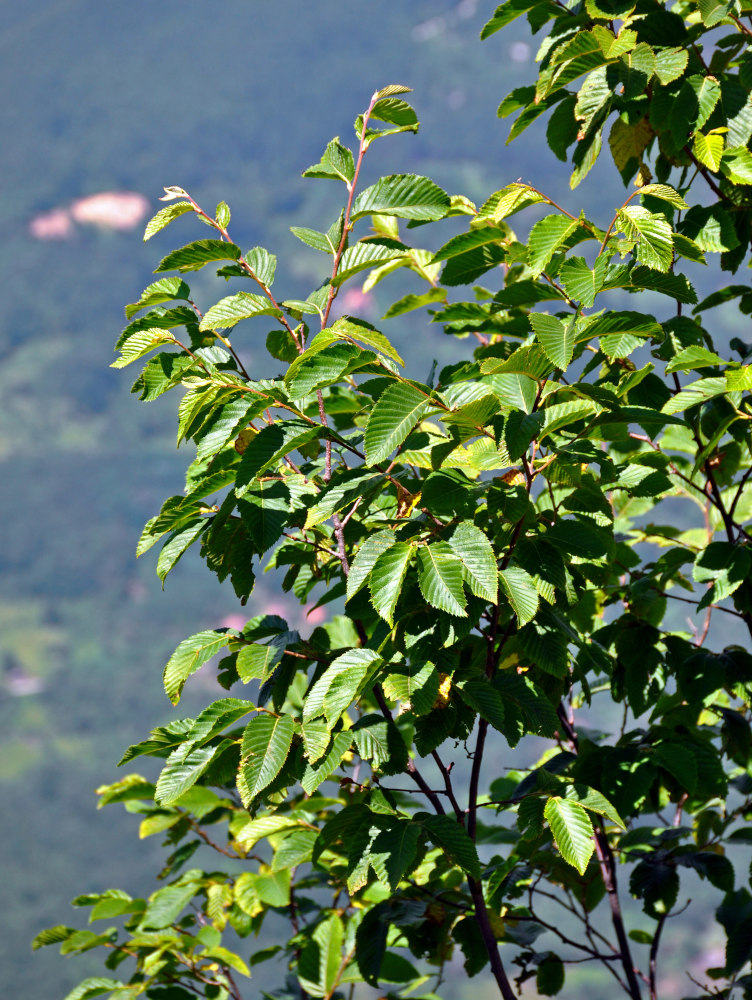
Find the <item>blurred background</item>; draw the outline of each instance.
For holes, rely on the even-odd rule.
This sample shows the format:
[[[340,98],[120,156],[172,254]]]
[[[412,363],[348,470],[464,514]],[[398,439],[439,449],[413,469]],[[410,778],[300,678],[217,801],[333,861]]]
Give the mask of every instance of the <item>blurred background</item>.
[[[507,124],[496,119],[496,106],[511,88],[533,80],[535,46],[524,20],[481,44],[477,34],[494,9],[492,0],[430,0],[308,3],[301,0],[137,0],[116,4],[92,0],[27,0],[4,6],[0,32],[0,160],[2,232],[0,251],[0,500],[3,540],[0,552],[0,826],[3,860],[0,954],[5,996],[54,1000],[101,966],[98,956],[66,963],[50,948],[31,956],[30,939],[44,926],[78,921],[67,902],[77,893],[120,886],[135,894],[151,892],[162,854],[157,838],[138,842],[135,820],[114,807],[97,813],[93,789],[120,776],[115,766],[124,748],[155,726],[207,702],[202,674],[193,679],[180,709],[172,710],[161,689],[161,667],[182,637],[242,612],[230,588],[220,587],[194,554],[181,563],[162,594],[151,554],[136,563],[135,546],[141,528],[168,495],[180,492],[188,455],[175,453],[174,399],[140,405],[128,392],[134,375],[109,369],[126,302],[136,301],[164,252],[208,234],[189,216],[145,246],[140,238],[164,185],[182,185],[208,210],[225,199],[233,211],[232,234],[243,249],[261,244],[279,256],[279,298],[302,298],[324,278],[319,257],[288,233],[292,224],[325,230],[339,211],[340,186],[299,177],[334,134],[351,143],[353,119],[377,88],[393,82],[411,85],[422,131],[375,144],[366,162],[364,184],[388,172],[424,172],[450,191],[479,200],[505,184],[523,177],[566,206],[598,218],[623,201],[621,181],[607,163],[574,194],[568,188],[569,171],[549,154],[539,125],[506,147]],[[418,313],[390,326],[390,335],[419,377],[461,348]],[[247,613],[285,611],[305,629],[307,624],[268,578],[261,578]],[[363,299],[355,292],[349,309],[377,322],[389,302],[379,288]],[[267,363],[241,328],[235,339],[258,375]],[[202,275],[193,288],[210,304],[224,292]]]

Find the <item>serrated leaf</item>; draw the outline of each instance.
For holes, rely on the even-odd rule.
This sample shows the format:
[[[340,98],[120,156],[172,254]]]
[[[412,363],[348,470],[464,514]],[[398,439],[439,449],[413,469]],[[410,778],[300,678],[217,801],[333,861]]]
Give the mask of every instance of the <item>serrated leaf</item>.
[[[463,587],[463,565],[448,543],[440,541],[418,548],[418,557],[419,563],[418,576],[421,592],[430,605],[458,617],[466,617],[465,606],[466,602]]]
[[[160,231],[181,215],[191,211],[195,211],[194,206],[189,202],[183,202],[174,203],[163,208],[147,223],[143,238],[144,242],[148,241],[150,238]]]
[[[567,787],[563,796],[569,801],[576,802],[589,811],[604,817],[623,829],[627,829],[615,807],[599,791],[582,784],[576,783]]]
[[[334,334],[348,341],[361,343],[378,351],[404,367],[405,362],[386,336],[366,322],[349,316],[343,316],[336,320],[332,326],[323,331],[319,336],[323,334]]]
[[[481,228],[457,235],[444,244],[432,257],[431,264],[446,260],[485,245],[502,243],[508,240],[510,236],[509,228],[501,228],[497,226],[486,226]]]
[[[463,576],[471,592],[477,597],[495,604],[498,596],[498,576],[494,551],[486,534],[470,521],[462,521],[455,529],[449,541],[450,546],[463,565]]]
[[[345,756],[351,748],[353,736],[351,730],[346,730],[335,734],[330,748],[315,762],[309,762],[300,783],[307,795],[311,795],[322,782],[330,777],[337,769]]]
[[[724,135],[714,131],[706,135],[698,131],[694,134],[693,149],[694,154],[701,164],[716,172],[720,166],[725,144]]]
[[[303,706],[303,718],[305,722],[324,714],[331,729],[354,699],[362,683],[381,661],[378,654],[369,649],[355,648],[347,651],[334,659],[306,694]]]
[[[393,613],[400,595],[403,583],[414,549],[409,542],[395,542],[379,554],[370,574],[369,585],[372,605],[379,615],[391,626],[393,622]]]
[[[87,1000],[105,993],[109,993],[116,989],[124,987],[125,984],[120,981],[101,977],[89,977],[81,982],[78,986],[65,995],[64,1000]]]
[[[691,406],[704,402],[709,399],[727,392],[727,385],[725,379],[720,377],[711,377],[696,381],[674,395],[662,406],[661,413],[672,414],[678,413]]]
[[[313,248],[331,254],[335,254],[337,247],[332,242],[327,234],[303,227],[293,227],[289,229],[297,238],[307,245]]]
[[[705,367],[725,364],[724,360],[716,354],[704,347],[697,345],[691,345],[677,353],[666,366],[666,373],[669,374],[678,371],[696,370]]]
[[[629,205],[618,212],[618,224],[628,239],[636,243],[636,257],[639,262],[664,273],[669,270],[673,259],[673,246],[671,226],[662,215],[653,214],[641,206]]]
[[[388,85],[376,91],[372,98],[375,100],[379,100],[386,97],[412,92],[412,88],[405,85],[393,84],[395,85]]]
[[[539,606],[539,595],[533,579],[522,567],[510,566],[505,569],[499,571],[499,579],[503,592],[508,599],[518,619],[518,624],[522,626],[534,618]]]
[[[208,263],[219,260],[238,260],[241,255],[240,248],[233,244],[225,241],[208,239],[193,242],[166,255],[155,270],[155,273],[173,270],[178,270],[182,272],[198,270]]]
[[[378,266],[401,257],[405,251],[401,249],[369,241],[361,241],[347,248],[342,255],[336,278],[332,282],[336,287],[354,275],[369,268]]]
[[[665,201],[674,207],[683,210],[689,209],[689,206],[676,190],[670,186],[665,184],[651,183],[640,188],[640,195],[650,195],[661,200]]]
[[[573,318],[565,324],[556,317],[540,313],[529,313],[529,320],[538,341],[549,359],[555,366],[563,371],[567,368],[573,357],[575,342],[575,323]]]
[[[244,731],[241,752],[241,759],[238,777],[238,785],[244,805],[248,806],[277,776],[284,765],[291,746],[294,733],[294,722],[290,716],[284,715],[278,717],[271,714],[260,714],[249,722]]]
[[[354,221],[364,216],[373,214],[392,215],[402,218],[423,221],[430,221],[444,218],[450,207],[450,200],[447,193],[427,177],[411,174],[384,176],[372,186],[363,190],[355,199],[351,216]]]
[[[208,330],[232,328],[241,320],[257,316],[281,316],[281,311],[272,306],[266,296],[245,292],[238,292],[233,295],[225,297],[208,310],[201,321],[199,329],[203,331]]]
[[[156,785],[155,800],[158,804],[164,806],[171,805],[186,791],[191,788],[206,770],[219,750],[229,746],[229,741],[225,741],[217,746],[196,747],[186,754],[184,748],[180,747],[173,751],[162,770]]]
[[[393,531],[387,529],[370,535],[364,540],[350,565],[350,570],[347,581],[347,600],[349,600],[365,585],[378,558],[382,554],[395,543],[396,537]]]
[[[389,123],[402,128],[406,128],[419,125],[416,113],[410,104],[394,96],[387,96],[379,99],[372,107],[370,118]]]
[[[362,759],[370,761],[373,769],[381,771],[385,774],[398,774],[403,772],[408,762],[407,746],[401,733],[392,720],[377,714],[369,714],[359,718],[350,732],[355,740],[358,753]]]
[[[404,442],[413,429],[432,407],[432,403],[425,393],[406,383],[393,383],[381,394],[369,416],[364,439],[367,465],[374,465],[386,460],[396,448]]]
[[[498,731],[504,733],[505,729],[504,722],[504,703],[498,691],[485,679],[472,679],[463,683],[461,689],[462,698],[467,704]]]
[[[533,277],[537,278],[545,269],[556,251],[579,226],[579,221],[560,214],[552,214],[541,219],[532,227],[528,241],[528,260]]]
[[[658,48],[655,53],[655,73],[663,87],[677,79],[683,74],[688,62],[688,51],[684,48]]]
[[[459,824],[454,817],[438,815],[439,816],[421,816],[420,821],[430,840],[444,851],[452,862],[473,878],[479,880],[481,876],[480,864],[476,848],[464,827]]]
[[[164,669],[163,679],[165,691],[172,704],[178,704],[184,684],[188,677],[226,646],[233,635],[227,631],[206,630],[195,634],[182,641],[173,653]]]
[[[544,810],[544,814],[563,859],[578,870],[583,876],[594,851],[593,827],[585,809],[577,803],[555,796],[547,800]]]
[[[752,185],[752,153],[744,146],[728,148],[723,152],[720,167],[722,172],[733,184]]]
[[[625,183],[637,172],[642,156],[654,134],[647,117],[642,119],[633,125],[628,124],[620,118],[616,118],[609,134],[609,146],[615,164]]]
[[[431,711],[439,693],[439,674],[432,662],[418,663],[405,663],[390,666],[389,672],[382,682],[383,689],[387,697],[394,701],[408,702],[415,715],[424,715]]]
[[[349,186],[354,176],[355,166],[352,152],[341,144],[337,137],[330,141],[321,157],[321,161],[303,171],[302,177],[328,178],[340,180]]]

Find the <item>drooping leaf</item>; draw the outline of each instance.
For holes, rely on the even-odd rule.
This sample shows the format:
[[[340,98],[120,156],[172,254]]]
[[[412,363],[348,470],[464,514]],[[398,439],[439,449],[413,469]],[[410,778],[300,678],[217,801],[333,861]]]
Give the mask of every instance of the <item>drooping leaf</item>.
[[[173,704],[178,703],[184,685],[188,677],[226,646],[233,635],[226,630],[220,631],[208,630],[197,633],[181,642],[173,653],[164,669],[163,677],[165,692]]]
[[[244,731],[241,752],[241,762],[238,777],[238,785],[244,804],[248,804],[260,794],[277,776],[284,765],[291,746],[294,732],[293,719],[288,715],[276,716],[264,713],[258,715],[248,723]]]
[[[458,617],[466,617],[465,605],[466,601],[463,588],[463,564],[448,543],[439,541],[418,548],[418,576],[421,592],[430,605]]]
[[[402,589],[403,582],[415,548],[409,543],[405,542],[396,542],[378,555],[371,572],[369,580],[369,586],[372,604],[379,615],[391,626],[393,622],[393,614]]]
[[[498,585],[496,561],[493,549],[487,536],[470,521],[462,521],[455,529],[449,541],[450,547],[462,562],[464,579],[472,593],[481,598],[492,603],[497,602]]]
[[[576,802],[553,795],[547,800],[544,810],[544,814],[563,859],[573,866],[583,875],[594,851],[593,827],[585,809]]]

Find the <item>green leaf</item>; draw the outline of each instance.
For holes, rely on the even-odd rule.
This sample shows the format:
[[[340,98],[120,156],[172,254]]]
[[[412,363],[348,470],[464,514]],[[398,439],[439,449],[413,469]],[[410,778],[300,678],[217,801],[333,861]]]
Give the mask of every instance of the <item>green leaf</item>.
[[[189,202],[181,201],[166,206],[158,211],[154,217],[147,223],[143,238],[145,242],[172,222],[174,219],[187,212],[195,211],[194,206]]]
[[[450,546],[463,565],[463,576],[471,592],[476,596],[493,604],[497,603],[498,587],[498,578],[495,555],[488,537],[470,521],[462,521],[455,529],[449,541]]]
[[[390,924],[387,915],[389,904],[385,900],[366,910],[363,919],[357,927],[355,940],[356,944],[355,957],[361,974],[366,983],[374,987],[378,987],[378,979],[385,953]]]
[[[725,542],[712,542],[700,552],[694,564],[693,577],[699,583],[710,583],[711,585],[699,602],[698,611],[722,600],[734,593],[748,577],[752,566],[752,559],[747,549]]]
[[[348,148],[341,145],[338,138],[334,138],[327,146],[319,163],[308,168],[303,173],[303,177],[326,178],[341,180],[348,186],[354,177],[355,167],[353,155]]]
[[[542,959],[539,963],[536,970],[536,990],[542,996],[555,996],[561,991],[565,982],[565,969],[564,964],[560,958],[554,954],[549,952]]]
[[[666,366],[666,373],[669,374],[678,371],[696,370],[705,367],[725,364],[724,360],[716,354],[704,347],[697,345],[692,345],[677,353]]]
[[[65,996],[64,1000],[87,1000],[105,993],[109,993],[116,989],[124,987],[124,985],[121,981],[100,977],[90,977],[82,981],[82,982]]]
[[[402,249],[384,245],[370,241],[361,241],[347,248],[342,256],[336,277],[331,284],[338,286],[354,275],[369,268],[377,266],[396,259],[402,256],[404,252]]]
[[[628,239],[636,242],[636,257],[639,262],[662,272],[669,271],[673,258],[673,246],[671,226],[662,215],[653,214],[642,206],[630,205],[618,212],[618,224]]]
[[[454,237],[441,247],[432,258],[431,263],[435,263],[452,258],[488,244],[501,244],[509,240],[510,232],[508,228],[500,228],[496,226],[485,226]]]
[[[392,720],[376,714],[369,714],[359,718],[350,732],[355,741],[361,759],[370,761],[373,769],[388,774],[399,774],[403,772],[408,762],[408,752],[404,738]]]
[[[439,541],[418,548],[419,567],[418,572],[419,585],[424,597],[432,606],[458,617],[466,617],[465,606],[466,602],[463,587],[463,564],[448,543]]]
[[[255,247],[249,251],[245,256],[246,261],[257,278],[267,287],[273,284],[276,268],[277,260],[276,256],[270,253],[264,247]]]
[[[393,622],[393,613],[401,593],[403,582],[415,548],[409,542],[395,542],[379,554],[370,573],[369,584],[372,605],[379,615],[391,626]]]
[[[678,413],[689,407],[705,401],[718,395],[724,394],[727,390],[726,379],[719,377],[712,377],[699,380],[691,384],[673,396],[662,406],[661,413],[672,414]]]
[[[206,630],[195,634],[180,643],[164,668],[163,679],[165,691],[173,706],[179,702],[181,693],[187,678],[196,671],[228,644],[233,634],[227,631]]]
[[[670,186],[665,184],[652,183],[643,186],[640,190],[640,196],[649,195],[664,201],[681,210],[688,210],[689,206],[676,190]]]
[[[575,326],[574,317],[568,321],[566,325],[556,317],[541,313],[529,313],[529,320],[538,340],[550,361],[558,368],[565,371],[573,357],[575,342]]]
[[[377,101],[371,111],[370,118],[396,125],[402,128],[406,128],[419,125],[415,110],[406,102],[395,97],[384,97]]]
[[[693,143],[693,151],[696,158],[705,166],[714,172],[718,171],[720,167],[725,144],[724,135],[718,130],[714,130],[706,135],[699,131],[695,132]]]
[[[311,795],[320,784],[334,773],[340,765],[344,757],[350,750],[352,743],[353,735],[351,730],[345,730],[334,735],[331,748],[326,751],[324,755],[315,762],[309,763],[301,780],[302,786],[307,795]]]
[[[264,789],[274,781],[284,765],[291,746],[294,733],[294,722],[290,716],[284,715],[277,717],[271,714],[260,714],[249,722],[244,731],[241,752],[241,759],[238,777],[238,785],[244,805],[248,806]]]
[[[537,278],[546,268],[556,251],[579,226],[579,221],[560,214],[552,214],[541,219],[532,227],[528,241],[528,258],[533,277]]]
[[[752,184],[752,153],[745,147],[733,147],[726,149],[722,156],[721,165],[721,172],[735,184],[748,185]]]
[[[293,234],[305,244],[323,252],[330,254],[334,254],[338,248],[333,244],[328,235],[308,228],[294,226],[289,228]]]
[[[193,872],[194,879],[187,878],[188,873],[182,877],[179,883],[170,885],[158,890],[149,897],[148,905],[140,924],[141,929],[159,930],[169,927],[175,922],[181,913],[199,891],[199,887],[194,876],[201,873]]]
[[[373,348],[404,367],[404,360],[384,334],[375,329],[368,323],[362,320],[347,316],[343,316],[336,320],[334,324],[318,335],[334,335],[351,342],[358,342]]]
[[[365,585],[378,558],[383,553],[395,543],[396,537],[393,531],[386,529],[367,536],[361,545],[350,565],[350,570],[347,581],[347,600],[349,600]]]
[[[363,190],[355,199],[351,216],[354,221],[364,216],[373,214],[390,215],[413,220],[428,221],[444,218],[450,207],[450,200],[448,194],[427,177],[411,174],[383,176],[377,183]]]
[[[499,571],[499,578],[503,592],[508,599],[517,617],[520,627],[534,618],[538,610],[539,602],[539,595],[533,579],[522,567],[511,566]]]
[[[409,384],[400,382],[392,384],[381,394],[369,416],[365,434],[365,448],[367,465],[374,465],[385,461],[394,450],[405,441],[413,429],[432,407],[432,402],[426,393],[420,391]]]
[[[216,746],[197,747],[186,753],[184,747],[177,748],[170,756],[161,772],[156,786],[155,797],[157,804],[164,806],[170,805],[180,798],[182,794],[193,786],[207,769],[218,752],[230,745],[228,740]]]
[[[370,845],[369,854],[370,863],[382,883],[389,887],[393,893],[397,891],[400,882],[413,868],[418,852],[418,843],[421,831],[418,824],[396,820],[390,827],[379,832]]]
[[[427,292],[418,295],[410,293],[404,296],[392,304],[384,314],[384,319],[388,319],[409,312],[427,305],[446,302],[446,291],[441,288],[431,288]]]
[[[360,648],[353,648],[335,658],[311,687],[306,695],[303,706],[303,721],[307,721],[321,715],[325,715],[330,730],[355,698],[362,684],[382,661],[379,655],[371,650]]]
[[[225,241],[208,239],[196,241],[170,253],[163,259],[155,270],[155,273],[173,270],[178,270],[182,272],[199,270],[208,263],[219,260],[238,260],[241,255],[240,248],[233,244]]]
[[[564,796],[566,800],[576,802],[589,811],[602,816],[623,829],[627,829],[624,822],[612,804],[599,792],[585,785],[577,783],[567,786]]]
[[[462,683],[461,690],[463,700],[484,719],[500,732],[505,733],[504,720],[504,703],[498,691],[485,679],[472,679]]]
[[[225,297],[209,309],[202,319],[199,328],[203,331],[234,327],[239,321],[256,316],[281,316],[281,312],[272,306],[266,297],[252,293],[239,292],[233,295]]]
[[[655,53],[655,73],[661,84],[665,86],[681,77],[688,63],[688,51],[684,48],[658,48]]]
[[[298,967],[298,975],[302,989],[314,997],[330,997],[336,988],[341,971],[344,930],[341,917],[333,912],[327,919],[320,922],[310,936],[309,943],[303,948]]]
[[[431,841],[445,852],[451,861],[474,879],[480,880],[481,870],[476,847],[463,826],[459,824],[455,818],[447,815],[439,815],[433,816],[422,814],[417,816]]]
[[[586,811],[580,804],[555,796],[547,800],[544,810],[544,814],[563,859],[578,870],[583,876],[594,851],[593,827]]]
[[[394,701],[400,701],[408,703],[412,711],[417,715],[424,715],[431,711],[439,693],[439,674],[432,662],[415,664],[407,663],[390,666],[388,675],[382,681],[383,689],[387,697]]]
[[[126,318],[130,320],[136,313],[145,308],[149,308],[165,302],[179,300],[186,300],[190,298],[190,287],[180,278],[175,276],[163,278],[151,284],[142,292],[139,300],[126,306],[125,311]]]

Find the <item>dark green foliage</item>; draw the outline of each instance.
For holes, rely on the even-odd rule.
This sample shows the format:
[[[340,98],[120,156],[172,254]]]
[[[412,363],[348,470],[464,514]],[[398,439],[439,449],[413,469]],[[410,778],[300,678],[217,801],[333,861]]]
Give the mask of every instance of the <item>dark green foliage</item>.
[[[566,964],[583,956],[604,962],[629,997],[659,996],[657,950],[689,869],[725,895],[716,916],[728,937],[723,996],[731,996],[752,951],[750,900],[725,853],[748,819],[752,658],[739,646],[709,649],[711,618],[727,615],[752,635],[748,547],[751,370],[681,311],[698,297],[680,267],[720,252],[722,269],[736,271],[746,257],[752,161],[744,27],[729,7],[587,2],[583,8],[510,0],[496,9],[485,36],[525,13],[535,32],[551,21],[536,83],[505,98],[499,115],[517,112],[512,139],[553,107],[547,138],[560,159],[573,144],[574,188],[597,161],[607,121],[611,154],[624,183],[638,183],[609,220],[571,214],[530,184],[513,182],[478,206],[417,174],[392,174],[360,187],[362,161],[375,139],[419,127],[401,84],[378,90],[356,124],[353,150],[334,139],[306,176],[344,185],[342,213],[325,232],[296,228],[303,242],[324,254],[319,288],[284,301],[271,292],[277,258],[259,246],[245,255],[229,238],[227,205],[211,217],[182,189],[170,188],[148,234],[192,212],[217,232],[165,256],[157,271],[214,269],[247,285],[200,313],[181,280],[143,292],[119,346],[121,367],[167,345],[147,362],[133,389],[148,401],[181,385],[178,435],[198,445],[186,496],[170,498],[142,535],[141,552],[168,534],[157,566],[162,579],[193,545],[220,580],[229,576],[242,603],[252,598],[258,569],[270,565],[301,604],[337,602],[340,611],[306,638],[273,615],[251,619],[243,628],[203,629],[180,643],[164,669],[165,692],[176,705],[189,678],[220,651],[224,686],[247,685],[248,697],[217,700],[199,715],[158,730],[126,753],[165,760],[156,787],[133,774],[99,792],[143,815],[141,834],[165,833],[174,853],[167,884],[143,901],[118,891],[79,898],[95,918],[125,916],[123,936],[54,927],[36,940],[69,952],[109,947],[109,968],[132,956],[138,968],[129,980],[87,979],[68,1000],[107,994],[117,1000],[190,988],[207,997],[240,1000],[247,962],[221,942],[227,926],[246,939],[275,911],[290,918],[288,995],[332,998],[349,984],[416,986],[425,965],[442,970],[456,942],[470,976],[488,967],[504,1000],[518,996],[529,978],[543,997],[578,988]],[[472,335],[464,361],[417,382],[388,337],[363,320],[332,311],[343,284],[366,271],[365,288],[402,271],[418,290],[391,307],[393,314],[428,303],[449,335]],[[281,329],[265,338],[270,355],[286,368],[274,379],[254,379],[245,366],[243,339],[276,320]],[[503,777],[491,750],[535,736],[548,743],[538,767]],[[224,871],[183,870],[197,834],[242,863]],[[721,22],[733,32],[727,57],[705,73],[701,39]],[[592,726],[600,694],[624,714],[612,733]],[[628,929],[620,895],[627,884],[651,926]],[[453,217],[460,231],[434,251],[426,225]],[[536,204],[544,213],[518,238],[505,220]],[[579,919],[573,933],[545,915],[551,896]],[[461,746],[473,759],[466,793],[452,773]],[[748,294],[736,284],[697,305],[697,313]],[[647,292],[656,314],[622,307],[625,293]],[[165,293],[192,304],[137,317]],[[702,616],[688,628],[670,610],[676,598]],[[451,303],[452,290],[483,275],[484,286]],[[684,506],[699,514],[699,527],[674,527]],[[643,972],[629,940],[652,944]],[[185,326],[189,343],[166,332]]]

